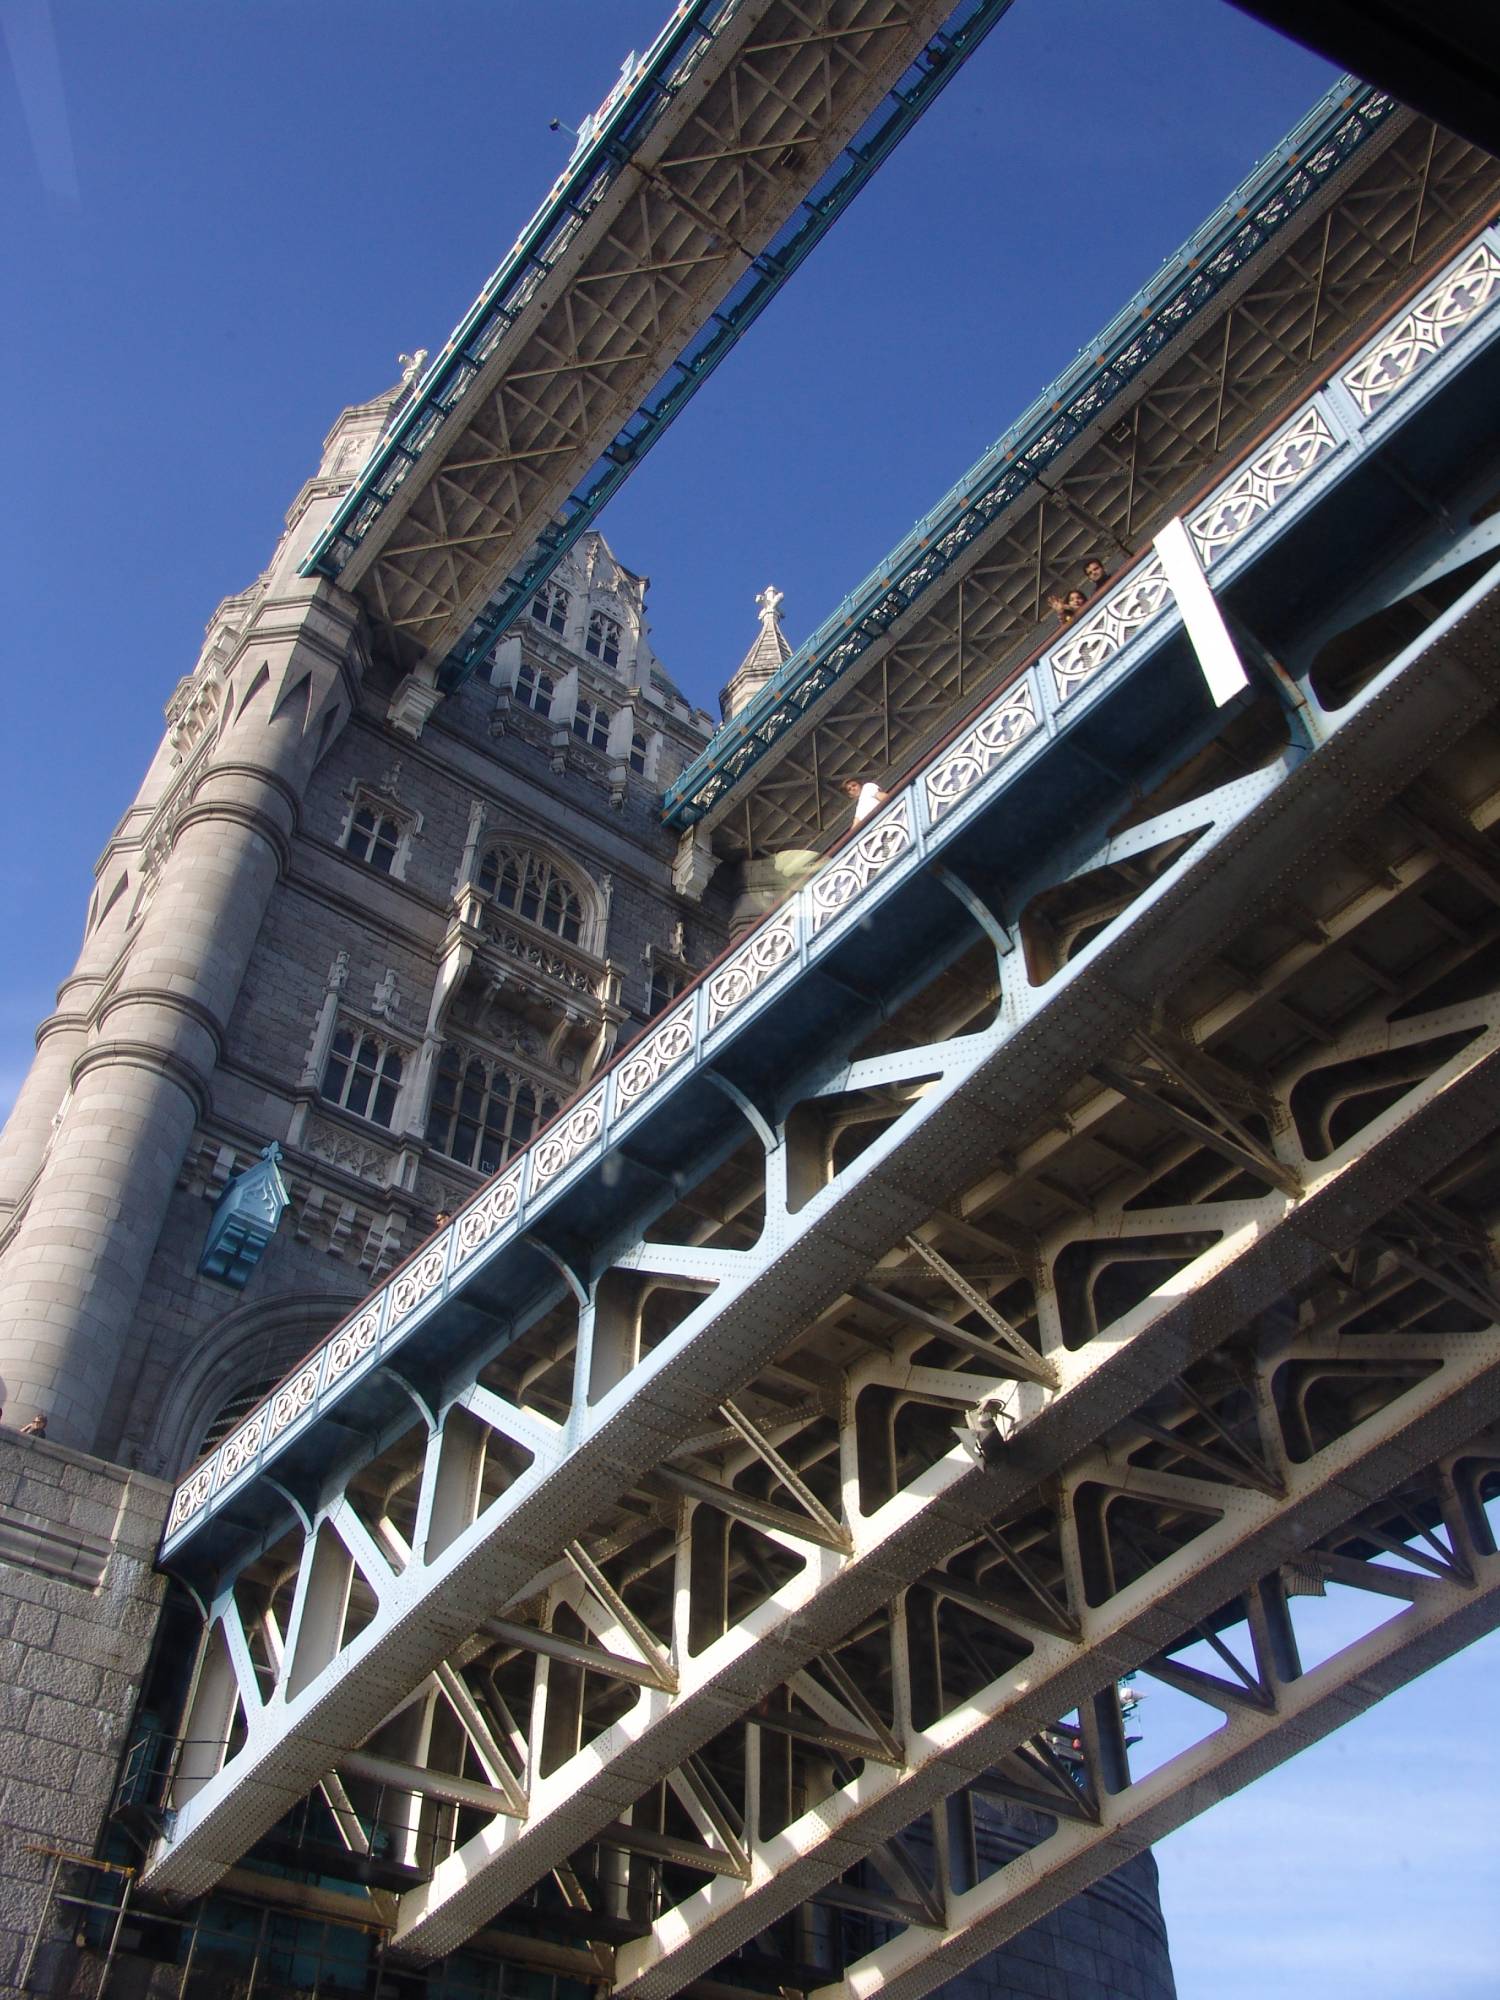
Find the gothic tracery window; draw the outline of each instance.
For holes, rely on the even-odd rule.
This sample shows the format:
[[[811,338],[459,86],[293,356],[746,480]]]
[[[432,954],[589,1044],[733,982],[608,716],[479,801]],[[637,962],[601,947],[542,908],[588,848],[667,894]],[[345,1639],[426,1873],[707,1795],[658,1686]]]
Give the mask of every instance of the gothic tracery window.
[[[562,633],[565,627],[569,600],[568,592],[557,583],[545,583],[538,590],[532,601],[531,614],[534,619],[554,632]]]
[[[687,969],[656,961],[652,965],[648,1013],[653,1018],[672,1003],[688,986],[692,975]]]
[[[602,749],[607,746],[611,720],[608,711],[581,697],[576,705],[572,728],[575,735],[592,747]]]
[[[428,1143],[452,1159],[486,1174],[496,1171],[510,1154],[527,1145],[537,1126],[555,1112],[557,1102],[534,1085],[472,1051],[450,1043],[444,1047],[438,1065],[426,1134]]]
[[[393,873],[401,838],[401,824],[393,817],[381,814],[368,804],[361,804],[353,814],[345,840],[345,849],[355,858],[385,874]]]
[[[601,612],[590,613],[585,644],[588,653],[602,660],[605,665],[612,667],[619,663],[622,628],[618,621]]]
[[[544,718],[549,716],[554,693],[554,683],[551,677],[528,662],[518,669],[515,685],[515,699]]]
[[[393,1122],[403,1067],[402,1052],[376,1035],[343,1025],[335,1031],[319,1089],[325,1101],[389,1129]]]
[[[482,854],[477,877],[478,888],[498,905],[570,942],[577,943],[582,933],[583,903],[577,888],[547,857],[521,849],[495,847]]]
[[[646,768],[648,748],[647,737],[637,730],[632,735],[629,757],[629,767],[633,772],[644,775]]]

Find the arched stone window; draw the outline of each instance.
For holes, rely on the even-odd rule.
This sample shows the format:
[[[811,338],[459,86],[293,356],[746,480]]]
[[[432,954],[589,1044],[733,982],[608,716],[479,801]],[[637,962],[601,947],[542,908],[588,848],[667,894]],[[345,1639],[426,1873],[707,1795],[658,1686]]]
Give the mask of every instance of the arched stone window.
[[[345,842],[346,850],[356,858],[382,873],[391,874],[394,870],[401,842],[402,828],[397,818],[379,813],[369,804],[361,804],[353,814]]]
[[[402,1076],[403,1053],[377,1036],[349,1026],[341,1026],[335,1031],[319,1090],[326,1101],[388,1129],[392,1125]]]
[[[576,883],[545,855],[523,849],[497,846],[486,851],[480,859],[476,881],[480,890],[498,905],[570,942],[577,943],[582,938],[585,916],[584,900]]]
[[[690,983],[691,973],[685,968],[655,962],[652,967],[648,1010],[651,1017],[655,1017],[674,1001]]]
[[[438,1064],[426,1134],[427,1142],[449,1157],[486,1174],[496,1172],[510,1154],[526,1145],[539,1125],[557,1109],[556,1101],[531,1082],[518,1077],[478,1053],[455,1044],[445,1045]]]
[[[539,589],[532,601],[531,614],[534,619],[555,632],[561,633],[565,627],[569,602],[569,594],[563,587],[555,583],[545,583]]]
[[[646,736],[640,730],[632,733],[629,757],[629,769],[638,774],[644,775],[647,763],[648,745]]]
[[[588,653],[600,659],[605,666],[614,667],[619,662],[622,633],[620,622],[604,613],[596,611],[590,614],[585,644]]]
[[[595,748],[603,749],[607,747],[611,722],[611,717],[605,709],[581,697],[577,702],[572,725],[573,733],[584,742]]]
[[[523,664],[517,672],[514,691],[517,702],[531,709],[541,717],[549,717],[555,690],[552,678],[529,662]]]

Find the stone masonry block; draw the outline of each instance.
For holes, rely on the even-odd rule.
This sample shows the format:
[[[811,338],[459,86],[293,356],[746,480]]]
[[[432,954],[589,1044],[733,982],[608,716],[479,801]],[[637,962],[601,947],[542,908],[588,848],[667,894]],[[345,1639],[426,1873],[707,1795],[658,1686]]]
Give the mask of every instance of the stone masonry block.
[[[0,1818],[21,1844],[28,1840],[75,1846],[93,1843],[108,1798],[83,1797],[79,1793],[11,1778],[0,1791]]]
[[[0,1685],[0,1732],[18,1731],[32,1726],[30,1719],[31,1710],[38,1697],[30,1690],[10,1685]]]
[[[58,1613],[46,1606],[28,1602],[15,1604],[11,1636],[23,1645],[30,1647],[49,1648],[54,1639],[58,1623]]]
[[[122,1717],[118,1711],[87,1707],[49,1695],[31,1694],[24,1690],[0,1691],[0,1719],[5,1715],[5,1694],[10,1694],[18,1703],[23,1700],[30,1704],[25,1716],[25,1726],[29,1733],[41,1739],[79,1749],[114,1755],[121,1735]]]
[[[98,1667],[82,1661],[61,1658],[45,1650],[27,1650],[21,1661],[17,1681],[21,1686],[90,1707],[99,1699],[104,1677]]]
[[[76,1748],[58,1741],[8,1731],[0,1734],[0,1778],[20,1778],[63,1791],[71,1789],[78,1768],[79,1754]]]

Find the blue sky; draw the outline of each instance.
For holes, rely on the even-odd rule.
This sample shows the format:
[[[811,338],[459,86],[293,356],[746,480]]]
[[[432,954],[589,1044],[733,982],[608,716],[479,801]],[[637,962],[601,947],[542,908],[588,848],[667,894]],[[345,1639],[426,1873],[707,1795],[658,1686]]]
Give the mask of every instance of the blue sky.
[[[163,708],[218,600],[254,578],[337,410],[391,383],[399,350],[438,346],[562,166],[570,141],[547,121],[577,122],[660,26],[667,0],[217,0],[0,0],[0,253],[10,280],[1,324],[10,522],[1,547],[6,696],[0,746],[0,909],[11,946],[0,991],[0,1105],[25,1073],[32,1031],[76,949],[91,867],[157,742]],[[1012,14],[618,499],[604,526],[622,559],[650,574],[656,649],[687,691],[708,705],[754,634],[754,593],[776,582],[793,640],[809,632],[1332,81],[1328,69],[1215,0],[1018,0]],[[1494,1993],[1500,1952],[1494,1847],[1482,1808],[1493,1793],[1497,1641],[1473,1651],[1163,1845],[1163,1884],[1184,2000]],[[1172,1737],[1171,1696],[1147,1704],[1146,1729]]]

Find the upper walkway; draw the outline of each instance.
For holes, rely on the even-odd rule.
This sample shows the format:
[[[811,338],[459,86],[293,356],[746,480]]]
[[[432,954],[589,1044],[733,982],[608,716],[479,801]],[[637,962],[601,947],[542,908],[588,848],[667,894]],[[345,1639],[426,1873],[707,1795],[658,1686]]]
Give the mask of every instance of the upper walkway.
[[[659,36],[585,123],[569,165],[383,436],[304,568],[336,577],[362,600],[379,644],[397,663],[451,686],[476,669],[546,575],[1012,3],[1008,0],[683,0]]]
[[[667,819],[722,862],[819,844],[841,813],[844,781],[892,776],[935,746],[958,715],[1031,652],[1048,615],[1046,597],[1078,582],[1090,557],[1110,571],[1200,491],[1205,476],[1306,395],[1389,309],[1389,300],[1493,212],[1500,188],[1496,163],[1367,85],[1343,78],[797,650],[759,694],[723,726],[667,793]]]

